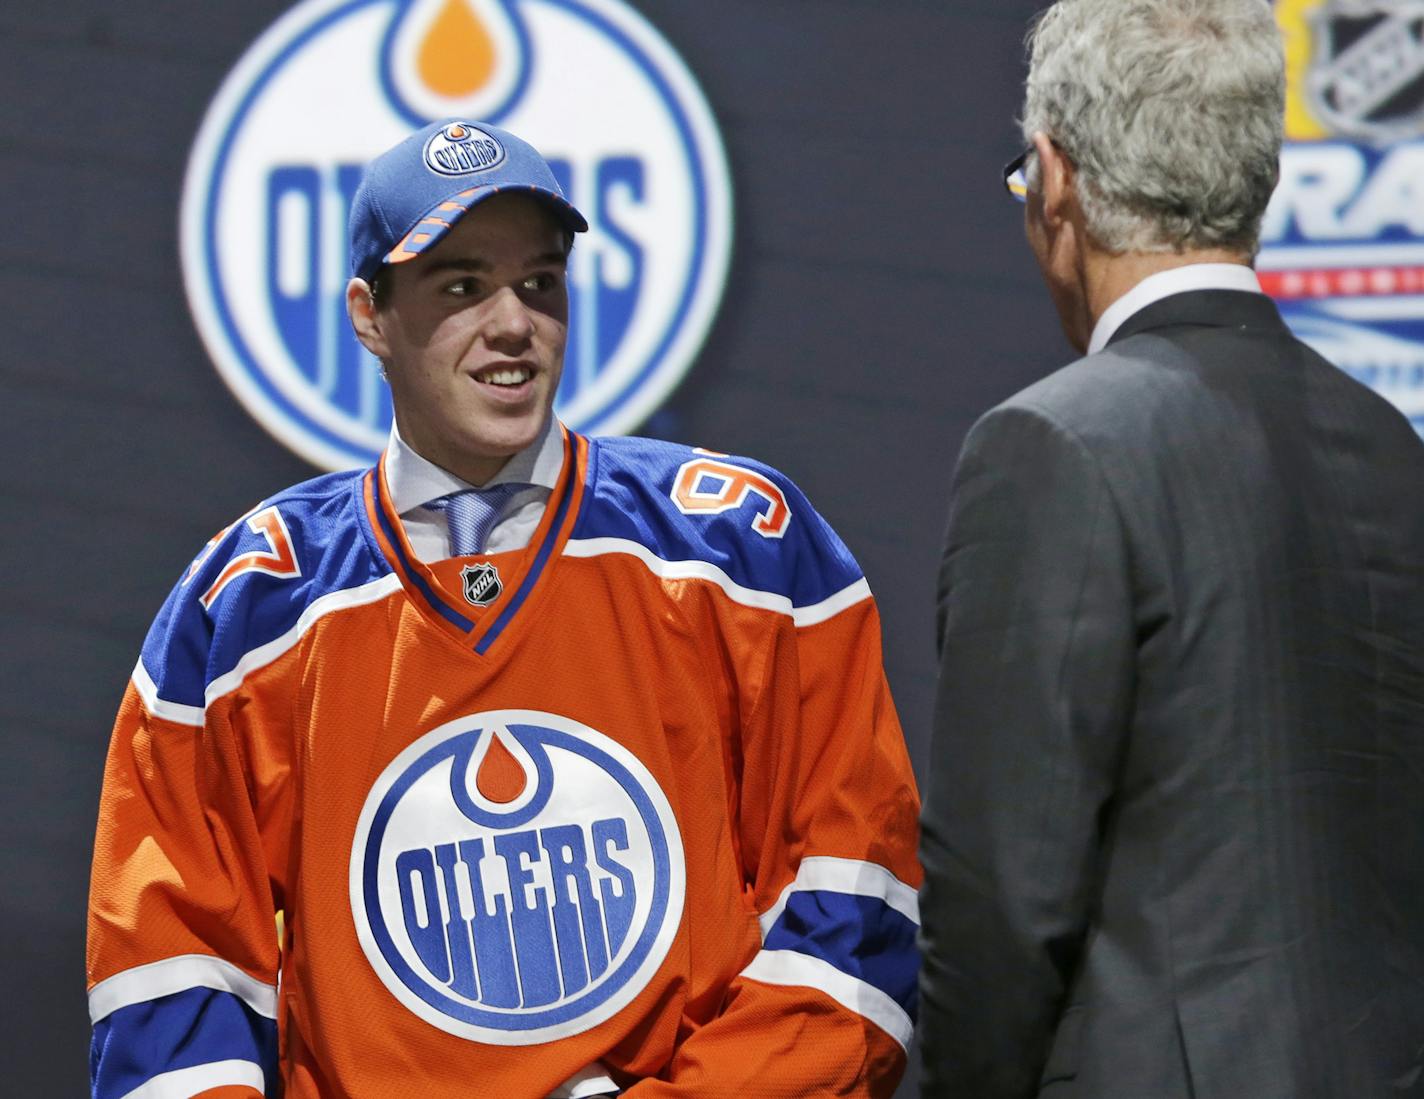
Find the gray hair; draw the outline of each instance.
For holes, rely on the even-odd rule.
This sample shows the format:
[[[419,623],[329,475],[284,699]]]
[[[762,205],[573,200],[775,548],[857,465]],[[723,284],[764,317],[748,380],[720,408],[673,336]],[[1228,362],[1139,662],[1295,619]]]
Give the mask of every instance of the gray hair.
[[[1060,0],[1042,15],[1028,36],[1031,58],[1022,124],[1026,140],[1040,130],[1052,138],[1077,168],[1077,194],[1094,243],[1110,252],[1173,252],[1217,248],[1256,254],[1261,222],[1277,180],[1285,104],[1283,45],[1270,0]]]

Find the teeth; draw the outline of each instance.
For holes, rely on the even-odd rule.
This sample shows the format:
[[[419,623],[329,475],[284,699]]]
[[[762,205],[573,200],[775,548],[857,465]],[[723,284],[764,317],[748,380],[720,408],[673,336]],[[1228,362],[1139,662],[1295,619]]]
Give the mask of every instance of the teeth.
[[[532,372],[527,368],[514,368],[497,370],[481,375],[480,380],[489,384],[508,386],[513,386],[522,384],[532,376]]]

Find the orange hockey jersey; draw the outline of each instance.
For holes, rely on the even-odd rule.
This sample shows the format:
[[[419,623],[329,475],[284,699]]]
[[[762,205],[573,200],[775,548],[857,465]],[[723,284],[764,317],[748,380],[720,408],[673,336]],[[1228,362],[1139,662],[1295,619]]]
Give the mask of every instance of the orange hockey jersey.
[[[901,1073],[915,1009],[917,795],[882,668],[879,619],[865,581],[847,550],[789,481],[758,463],[637,439],[588,440],[566,433],[564,470],[535,538],[525,550],[420,564],[387,500],[381,469],[321,477],[266,501],[207,546],[173,591],[147,638],[119,714],[108,759],[92,879],[88,961],[95,1099],[189,1095],[541,1099],[593,1064],[635,1098],[892,1094]]]

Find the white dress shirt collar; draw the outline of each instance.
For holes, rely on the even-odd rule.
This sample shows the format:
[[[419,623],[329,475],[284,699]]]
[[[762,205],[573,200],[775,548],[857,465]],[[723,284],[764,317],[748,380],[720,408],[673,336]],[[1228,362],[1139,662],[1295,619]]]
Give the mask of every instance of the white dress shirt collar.
[[[450,493],[474,487],[416,452],[402,437],[393,421],[386,455],[385,470],[386,486],[395,511],[402,515]],[[525,449],[515,454],[485,487],[508,482],[520,482],[551,490],[555,487],[562,470],[565,455],[562,434],[556,418],[550,415],[540,435]]]
[[[1183,292],[1203,290],[1226,290],[1263,293],[1255,271],[1245,265],[1226,263],[1202,263],[1188,265],[1156,273],[1145,278],[1105,310],[1095,326],[1087,351],[1090,355],[1101,351],[1124,323],[1147,306],[1165,298]]]

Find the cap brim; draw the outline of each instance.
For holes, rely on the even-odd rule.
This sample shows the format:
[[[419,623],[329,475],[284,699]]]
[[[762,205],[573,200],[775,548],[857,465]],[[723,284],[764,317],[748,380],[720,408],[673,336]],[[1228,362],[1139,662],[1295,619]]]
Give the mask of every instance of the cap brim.
[[[589,226],[582,214],[560,194],[539,186],[519,184],[515,185],[494,185],[463,190],[434,205],[382,259],[383,264],[401,263],[415,258],[438,243],[468,210],[496,194],[527,194],[543,202],[566,229],[573,233],[587,232]]]

